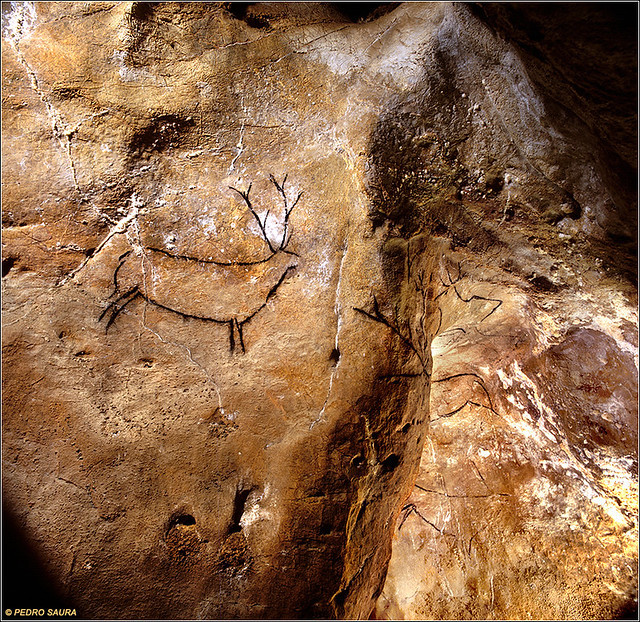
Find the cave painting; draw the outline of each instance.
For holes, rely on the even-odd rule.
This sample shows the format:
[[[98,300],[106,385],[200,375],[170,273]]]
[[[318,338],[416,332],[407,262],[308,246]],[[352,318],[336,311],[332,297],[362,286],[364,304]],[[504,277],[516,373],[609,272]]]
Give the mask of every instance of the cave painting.
[[[301,190],[293,200],[288,197],[285,189],[287,174],[280,183],[272,174],[269,179],[283,202],[282,234],[276,243],[268,235],[267,226],[270,210],[261,218],[256,211],[250,197],[252,184],[245,190],[228,187],[240,196],[258,225],[260,235],[268,252],[264,256],[250,259],[221,261],[212,259],[203,259],[141,244],[119,256],[113,275],[114,290],[109,297],[110,301],[97,320],[106,319],[106,332],[133,301],[139,300],[187,319],[193,319],[228,326],[231,353],[238,349],[245,353],[244,328],[276,295],[281,285],[296,269],[295,259],[298,255],[287,248],[291,239],[289,220],[292,212],[304,194]],[[210,294],[212,290],[218,293],[214,300]]]
[[[463,296],[457,285],[465,278],[460,261],[457,265],[457,275],[452,276],[448,266],[444,265],[447,281],[439,274],[439,279],[443,289],[435,295],[434,273],[427,275],[424,269],[412,270],[411,252],[407,250],[406,258],[407,274],[407,281],[417,297],[418,321],[414,329],[408,319],[403,320],[397,304],[394,308],[392,314],[386,315],[381,311],[376,294],[372,291],[372,301],[371,310],[353,306],[353,310],[369,320],[381,324],[389,329],[407,346],[419,363],[419,371],[412,373],[401,373],[383,376],[381,378],[417,377],[422,376],[431,377],[429,361],[429,352],[432,342],[438,335],[458,331],[466,333],[463,327],[452,327],[441,333],[443,322],[443,313],[440,305],[434,305],[437,300],[453,291],[458,299],[467,305],[476,301],[483,303],[494,303],[489,311],[479,319],[478,324],[482,323],[497,311],[504,302],[500,299],[473,294],[467,297]],[[438,314],[437,326],[429,326],[428,317],[434,318]],[[491,399],[483,384],[483,389],[487,395],[493,411]]]

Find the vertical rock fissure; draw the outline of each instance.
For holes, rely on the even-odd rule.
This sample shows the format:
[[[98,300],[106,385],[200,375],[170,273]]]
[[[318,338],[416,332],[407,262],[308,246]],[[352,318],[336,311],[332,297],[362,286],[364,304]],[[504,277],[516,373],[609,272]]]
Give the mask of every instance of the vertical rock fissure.
[[[312,430],[315,425],[323,420],[333,387],[334,380],[339,370],[340,362],[340,351],[339,342],[340,332],[343,324],[342,311],[342,307],[340,301],[341,290],[343,275],[343,270],[346,258],[348,247],[348,239],[345,239],[340,260],[334,305],[334,312],[336,316],[336,329],[333,354],[334,352],[335,363],[331,371],[330,375],[328,388],[325,400],[319,413],[315,420],[310,424],[309,429]]]

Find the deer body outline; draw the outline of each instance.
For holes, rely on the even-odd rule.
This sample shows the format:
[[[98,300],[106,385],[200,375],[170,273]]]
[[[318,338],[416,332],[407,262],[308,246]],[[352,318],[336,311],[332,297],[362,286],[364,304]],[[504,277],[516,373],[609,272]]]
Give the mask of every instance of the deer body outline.
[[[285,191],[287,174],[280,184],[272,174],[270,179],[284,203],[283,231],[279,241],[274,242],[266,232],[270,210],[261,218],[255,210],[250,197],[252,184],[244,191],[229,187],[240,196],[258,225],[260,235],[268,250],[266,255],[258,259],[221,261],[210,259],[203,259],[158,248],[140,245],[120,255],[113,276],[113,293],[108,297],[110,301],[97,320],[106,319],[106,333],[122,312],[134,301],[141,300],[158,308],[172,312],[186,319],[195,319],[226,326],[229,332],[229,341],[231,353],[238,348],[245,353],[244,328],[268,303],[276,295],[279,288],[297,266],[294,259],[298,254],[287,249],[291,237],[289,218],[304,192],[299,192],[291,203]],[[210,295],[212,290],[218,293],[214,296]]]

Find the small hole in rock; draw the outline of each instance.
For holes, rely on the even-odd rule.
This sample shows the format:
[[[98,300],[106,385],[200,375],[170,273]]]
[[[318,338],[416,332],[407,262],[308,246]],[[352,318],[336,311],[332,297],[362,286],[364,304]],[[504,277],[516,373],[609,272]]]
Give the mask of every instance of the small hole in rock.
[[[533,285],[535,289],[542,291],[549,292],[553,292],[558,290],[558,287],[551,281],[546,277],[542,275],[538,276],[534,274],[528,278],[529,282]]]
[[[329,360],[333,363],[331,364],[336,365],[339,361],[341,354],[340,355],[340,350],[338,348],[334,348],[331,353],[329,357]]]
[[[7,275],[14,265],[16,263],[17,259],[14,257],[8,257],[2,259],[2,276],[3,278]]]
[[[388,472],[392,471],[399,465],[400,459],[398,455],[391,453],[387,458],[382,461],[382,465],[383,471]]]
[[[247,14],[248,8],[255,3],[247,2],[233,2],[228,5],[227,9],[236,19],[240,20],[244,20]]]
[[[146,21],[150,19],[155,9],[154,3],[140,2],[132,2],[130,12],[131,18],[140,21]]]
[[[319,534],[322,535],[327,535],[331,533],[333,529],[332,525],[328,523],[322,523],[319,529]]]
[[[231,523],[229,527],[229,534],[239,532],[242,528],[241,521],[249,495],[256,488],[250,487],[237,490],[234,500],[234,505]]]
[[[244,20],[249,26],[253,28],[264,29],[270,29],[270,22],[266,17],[258,15],[247,15]]]
[[[196,520],[192,515],[188,514],[180,514],[172,519],[171,524],[172,526],[179,525],[190,526],[196,524]]]

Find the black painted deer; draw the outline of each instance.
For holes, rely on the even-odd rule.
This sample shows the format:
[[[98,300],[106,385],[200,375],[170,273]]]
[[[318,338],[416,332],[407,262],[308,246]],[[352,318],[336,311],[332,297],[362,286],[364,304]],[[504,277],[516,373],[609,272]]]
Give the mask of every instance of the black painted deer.
[[[255,210],[250,199],[251,183],[246,191],[230,188],[240,196],[256,221],[267,252],[263,257],[257,259],[224,261],[206,260],[161,249],[141,245],[121,255],[113,274],[114,290],[110,297],[111,300],[98,319],[107,318],[106,331],[110,328],[121,313],[134,301],[139,300],[189,319],[194,319],[227,326],[229,331],[230,348],[232,352],[238,347],[245,352],[244,328],[268,303],[276,294],[280,286],[296,268],[295,259],[298,255],[287,248],[291,238],[289,217],[304,193],[300,192],[291,204],[285,190],[287,175],[280,184],[272,174],[270,179],[284,203],[283,231],[279,242],[272,241],[266,232],[270,210],[261,219]]]

